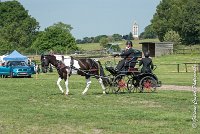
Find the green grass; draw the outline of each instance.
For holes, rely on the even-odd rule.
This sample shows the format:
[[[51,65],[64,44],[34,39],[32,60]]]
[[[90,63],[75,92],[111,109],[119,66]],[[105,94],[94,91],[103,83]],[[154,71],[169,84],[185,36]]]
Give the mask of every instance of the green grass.
[[[165,91],[159,90],[155,93],[138,93],[112,94],[102,95],[102,91],[96,79],[92,79],[91,87],[87,95],[83,96],[81,94],[85,85],[85,80],[82,76],[72,75],[69,82],[70,94],[68,97],[61,94],[57,86],[56,87],[57,74],[53,73],[51,74],[39,74],[36,80],[35,76],[29,79],[21,78],[12,78],[0,79],[1,83],[0,98],[0,133],[4,134],[5,133],[13,134],[20,133],[65,133],[69,134],[73,133],[78,134],[88,133],[95,134],[108,134],[115,133],[119,134],[152,133],[172,133],[195,134],[200,131],[199,127],[200,123],[198,121],[198,128],[192,128],[192,119],[193,105],[192,101],[194,93],[186,91]],[[61,84],[64,88],[64,83]],[[198,111],[200,110],[198,106]],[[199,114],[197,118],[199,119]]]
[[[198,55],[167,55],[165,56],[153,58],[153,63],[157,65],[157,68],[154,73],[157,74],[158,78],[165,84],[182,85],[187,86],[191,86],[191,85],[193,78],[194,74],[193,67],[194,65],[192,64],[188,65],[188,71],[186,74],[185,64],[182,63],[189,62],[195,63],[200,63],[200,60]],[[177,72],[177,65],[163,65],[165,64],[180,64],[180,73]],[[197,74],[198,79],[200,78],[199,74],[198,76]],[[197,66],[197,68],[197,73],[199,70]]]
[[[101,50],[102,48],[99,43],[88,43],[84,44],[77,44],[78,48],[81,50],[85,50],[89,51],[94,50]]]
[[[24,78],[5,78],[7,79],[0,78],[0,133],[4,134],[29,133],[56,133],[79,134],[133,134],[137,133],[141,134],[152,133],[164,134],[168,133],[195,134],[200,132],[200,124],[198,120],[198,128],[192,128],[192,116],[194,108],[192,101],[194,98],[192,91],[165,91],[158,89],[157,93],[139,93],[111,94],[103,95],[101,88],[96,79],[92,79],[92,83],[87,95],[83,96],[81,94],[85,87],[85,80],[83,76],[71,75],[69,83],[70,95],[66,96],[62,95],[57,87],[56,82],[58,76],[55,72],[50,74],[39,74],[36,80],[36,75],[31,78],[26,79]],[[163,84],[192,86],[193,80],[193,75],[192,65],[188,66],[188,73],[185,73],[184,62],[195,62],[200,63],[199,55],[194,55],[170,55],[153,58],[153,62],[158,66],[154,73],[156,74]],[[180,73],[178,73],[175,65],[162,65],[169,63],[180,63]],[[108,57],[99,60],[104,64],[108,60],[113,61],[113,57]],[[197,85],[200,78],[199,72],[197,75]],[[199,121],[199,112],[200,110],[198,106],[197,118]],[[64,88],[64,84],[62,81],[62,85]],[[196,95],[199,96],[200,92]],[[121,59],[116,59],[117,61]]]

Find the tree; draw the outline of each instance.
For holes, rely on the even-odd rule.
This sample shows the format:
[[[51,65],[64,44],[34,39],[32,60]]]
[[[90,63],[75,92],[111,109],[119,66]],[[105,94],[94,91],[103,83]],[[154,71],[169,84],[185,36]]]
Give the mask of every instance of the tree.
[[[72,29],[72,27],[70,25],[60,22],[56,24],[47,28],[42,32],[38,35],[38,37],[35,42],[34,42],[32,47],[37,50],[42,51],[48,51],[52,50],[55,52],[59,53],[63,53],[71,51],[78,50],[78,48],[75,42],[75,39],[70,32]]]
[[[164,41],[171,42],[175,43],[174,44],[174,47],[178,47],[179,43],[180,45],[181,40],[180,35],[176,32],[171,30],[167,32],[164,37]]]
[[[122,35],[118,34],[113,34],[112,36],[115,42],[116,41],[121,41],[122,39]]]
[[[157,7],[156,13],[154,15],[152,20],[151,20],[153,31],[157,34],[160,41],[163,41],[166,33],[171,30],[178,32],[178,33],[182,39],[183,43],[188,44],[196,44],[200,43],[200,1],[198,0],[162,0],[158,6]]]
[[[105,35],[98,35],[100,36],[96,36],[94,39],[94,43],[99,43],[102,37],[103,38],[107,38],[109,36]]]
[[[29,15],[28,16],[28,11],[24,9],[24,7],[17,1],[8,1],[4,2],[0,2],[0,47],[4,47],[4,45],[7,45],[6,50],[20,49],[24,50],[31,46],[32,43],[35,39],[38,32],[39,27],[39,23],[34,18]]]
[[[122,39],[127,40],[128,40],[128,36],[130,35],[124,35],[123,34]]]
[[[93,42],[92,38],[88,37],[84,37],[83,39],[83,43],[92,43]]]
[[[198,0],[188,0],[183,7],[182,12],[182,14],[180,18],[181,24],[180,30],[181,28],[180,34],[182,38],[184,43],[189,44],[196,44],[200,43],[200,1]]]
[[[152,27],[152,25],[147,25],[149,26],[145,27],[144,33],[143,31],[140,35],[140,39],[152,39],[157,37],[157,36]]]
[[[99,42],[100,43],[100,47],[101,45],[104,49],[109,42],[109,39],[104,37],[102,38],[101,38]]]
[[[76,42],[78,44],[83,44],[82,40],[81,39],[77,39]]]
[[[133,35],[131,31],[128,36],[128,40],[133,40]]]
[[[12,46],[9,42],[5,40],[0,37],[0,54],[2,55],[7,53],[11,50],[10,46]]]
[[[157,11],[154,15],[152,21],[151,19],[153,31],[154,30],[156,33],[157,34],[160,41],[163,41],[164,40],[163,36],[164,38],[165,33],[171,29],[172,29],[170,24],[171,20],[171,16],[172,2],[174,0],[162,0],[158,6],[157,7]]]

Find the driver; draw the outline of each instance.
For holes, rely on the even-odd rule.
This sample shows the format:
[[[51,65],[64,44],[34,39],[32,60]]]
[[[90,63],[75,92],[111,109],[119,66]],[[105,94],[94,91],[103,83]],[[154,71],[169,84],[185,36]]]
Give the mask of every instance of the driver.
[[[132,42],[131,41],[127,41],[126,44],[126,50],[120,54],[115,54],[114,57],[119,56],[121,56],[123,59],[119,61],[118,65],[116,66],[115,71],[118,72],[124,69],[124,65],[125,63],[128,59],[132,59],[134,57],[135,51],[132,47]],[[136,59],[135,60],[136,62]]]

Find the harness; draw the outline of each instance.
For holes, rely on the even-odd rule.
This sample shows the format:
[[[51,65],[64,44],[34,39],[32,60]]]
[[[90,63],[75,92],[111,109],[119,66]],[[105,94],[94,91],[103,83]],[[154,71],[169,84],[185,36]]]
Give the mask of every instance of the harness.
[[[72,56],[71,59],[70,65],[71,71],[73,69],[81,72],[86,75],[97,78],[109,78],[107,77],[103,77],[105,76],[96,75],[89,72],[97,71],[99,69],[93,69],[91,68],[95,66],[94,63],[94,61],[90,69],[88,70],[83,70],[75,67],[74,64],[74,60]],[[87,67],[81,62],[83,61],[77,60],[80,61],[81,64],[85,67]],[[100,66],[98,62],[95,62],[98,64],[98,68],[100,68]]]
[[[72,69],[68,66],[67,66],[63,63],[62,62],[62,61],[57,60],[56,65],[57,65],[56,70],[57,68],[57,71],[61,72],[62,69],[70,69],[69,75],[70,77],[72,73]],[[61,65],[62,64],[65,66],[61,67]]]

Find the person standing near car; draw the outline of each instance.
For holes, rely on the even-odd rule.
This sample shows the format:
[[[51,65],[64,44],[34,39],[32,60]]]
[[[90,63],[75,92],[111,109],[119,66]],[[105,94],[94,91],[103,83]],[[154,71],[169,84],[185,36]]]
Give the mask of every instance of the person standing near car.
[[[36,67],[37,74],[41,73],[40,72],[40,67],[39,63]]]

